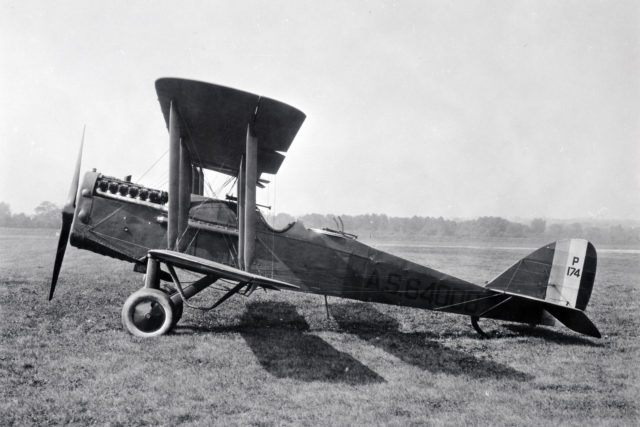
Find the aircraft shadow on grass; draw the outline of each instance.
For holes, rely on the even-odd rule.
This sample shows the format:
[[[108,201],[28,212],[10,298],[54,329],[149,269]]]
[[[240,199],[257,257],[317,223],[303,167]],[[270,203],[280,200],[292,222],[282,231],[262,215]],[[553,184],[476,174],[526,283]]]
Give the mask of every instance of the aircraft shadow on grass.
[[[466,352],[448,348],[433,339],[433,335],[423,332],[402,332],[397,320],[380,312],[370,305],[357,303],[349,303],[332,306],[331,313],[343,331],[356,335],[369,344],[380,348],[404,362],[418,367],[432,373],[442,373],[479,378],[512,379],[519,381],[529,381],[535,378],[531,375],[524,373],[505,365],[493,361],[480,359]]]
[[[512,332],[519,335],[524,335],[533,338],[542,338],[546,341],[561,345],[577,345],[593,347],[602,347],[604,344],[596,342],[590,339],[546,328],[536,327],[538,328],[532,328],[526,325],[514,324],[502,325]]]
[[[239,331],[263,367],[274,376],[280,378],[294,378],[305,381],[341,382],[351,384],[363,384],[384,382],[384,378],[348,354],[337,350],[320,337],[307,333],[310,328],[304,317],[299,314],[294,305],[283,302],[258,302],[249,304],[241,320]]]
[[[353,384],[366,384],[384,382],[384,378],[348,354],[337,350],[321,338],[309,333],[310,327],[306,320],[297,311],[295,306],[287,302],[266,301],[249,303],[238,326],[221,328],[229,332],[234,331],[241,334],[263,368],[277,378],[293,378],[307,382],[318,381]],[[343,331],[356,336],[368,344],[377,347],[407,363],[429,372],[477,378],[509,379],[519,381],[532,381],[535,377],[500,363],[476,357],[467,352],[446,347],[434,339],[435,335],[425,332],[402,332],[398,321],[367,304],[357,303],[331,305],[331,315]],[[184,326],[180,329],[208,332],[219,331],[217,327],[207,328]]]

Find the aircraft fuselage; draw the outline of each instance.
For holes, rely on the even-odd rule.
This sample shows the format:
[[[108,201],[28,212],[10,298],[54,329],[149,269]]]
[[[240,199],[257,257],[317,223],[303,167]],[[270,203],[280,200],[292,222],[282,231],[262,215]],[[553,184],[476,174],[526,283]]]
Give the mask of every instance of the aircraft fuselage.
[[[491,311],[490,317],[533,323],[540,322],[540,310],[512,310],[507,302],[508,296],[381,251],[364,244],[349,235],[331,230],[307,229],[297,221],[282,230],[274,230],[258,213],[256,227],[256,245],[254,258],[248,268],[250,272],[299,286],[300,291],[359,300],[445,311],[476,316]],[[146,188],[133,183],[105,176],[96,172],[86,172],[80,188],[71,235],[71,245],[134,263],[137,271],[144,271],[145,260],[149,249],[167,249],[167,193]],[[237,202],[192,195],[188,227],[181,239],[185,253],[238,268]]]

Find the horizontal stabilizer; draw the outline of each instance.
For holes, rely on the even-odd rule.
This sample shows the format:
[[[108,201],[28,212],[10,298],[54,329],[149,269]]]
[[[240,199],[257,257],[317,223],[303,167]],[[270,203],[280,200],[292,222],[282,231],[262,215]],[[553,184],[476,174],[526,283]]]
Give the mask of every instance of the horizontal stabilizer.
[[[279,290],[284,289],[293,290],[300,289],[296,285],[254,274],[223,264],[212,261],[202,258],[170,250],[150,250],[148,255],[158,260],[186,270],[192,271],[208,275],[214,275],[224,279],[240,282],[244,282],[270,289]]]
[[[583,334],[597,338],[601,338],[600,332],[583,311],[567,307],[563,307],[553,304],[546,303],[544,308],[546,311],[557,319],[567,327],[572,330]]]

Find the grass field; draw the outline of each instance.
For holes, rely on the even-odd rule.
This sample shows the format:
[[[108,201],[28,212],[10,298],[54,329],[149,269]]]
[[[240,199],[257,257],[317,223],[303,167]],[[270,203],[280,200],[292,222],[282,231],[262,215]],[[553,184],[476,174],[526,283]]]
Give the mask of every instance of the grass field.
[[[122,331],[119,310],[127,296],[141,285],[141,276],[131,271],[132,265],[69,247],[54,300],[46,301],[57,238],[51,230],[0,230],[0,425],[62,424],[161,425],[194,424],[243,425],[249,424],[358,425],[369,424],[496,424],[637,425],[639,421],[640,254],[636,251],[599,250],[597,282],[587,312],[603,334],[602,340],[586,338],[562,327],[529,329],[525,326],[482,320],[481,325],[495,337],[489,340],[479,339],[466,317],[330,298],[330,319],[326,318],[323,297],[284,292],[256,293],[249,298],[235,297],[214,312],[204,313],[187,309],[174,333],[157,339],[137,339]],[[529,252],[538,242],[520,242],[512,247],[497,244],[478,247],[380,245],[385,250],[481,284]],[[205,303],[216,297],[214,292],[193,299]]]

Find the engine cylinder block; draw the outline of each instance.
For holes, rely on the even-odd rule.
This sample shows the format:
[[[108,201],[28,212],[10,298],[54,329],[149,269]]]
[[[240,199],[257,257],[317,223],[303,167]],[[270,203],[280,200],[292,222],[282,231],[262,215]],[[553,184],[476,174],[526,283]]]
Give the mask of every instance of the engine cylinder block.
[[[160,205],[165,205],[168,201],[168,192],[149,188],[133,184],[128,181],[124,181],[117,178],[100,175],[96,181],[94,189],[94,194],[101,195],[107,195],[111,197],[123,198],[142,201],[142,202]]]

